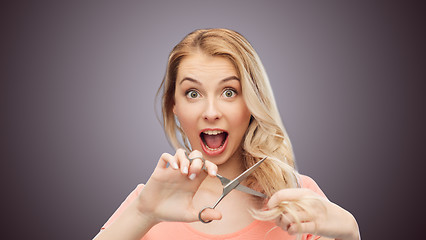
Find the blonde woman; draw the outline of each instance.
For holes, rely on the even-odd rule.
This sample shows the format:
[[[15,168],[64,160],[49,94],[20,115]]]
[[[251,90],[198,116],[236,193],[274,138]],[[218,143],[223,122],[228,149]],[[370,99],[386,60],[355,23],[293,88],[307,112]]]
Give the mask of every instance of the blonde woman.
[[[247,40],[237,32],[225,29],[202,29],[188,34],[172,51],[169,58],[166,74],[160,88],[162,92],[162,108],[164,129],[172,145],[177,149],[174,154],[164,153],[146,184],[138,185],[103,227],[95,239],[281,239],[360,239],[357,223],[352,214],[328,200],[313,179],[296,173],[292,147],[281,120],[268,79],[258,56]],[[217,173],[232,180],[267,155],[266,159],[242,184],[265,194],[267,198],[256,197],[241,191],[231,191],[216,208],[199,212],[206,206],[215,202],[221,194],[222,186],[216,177]]]

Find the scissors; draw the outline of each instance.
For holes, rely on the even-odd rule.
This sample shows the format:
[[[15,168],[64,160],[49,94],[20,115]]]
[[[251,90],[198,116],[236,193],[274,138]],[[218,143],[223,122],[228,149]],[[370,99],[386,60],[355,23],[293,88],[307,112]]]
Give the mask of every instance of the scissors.
[[[266,195],[252,189],[243,185],[239,184],[250,175],[267,157],[265,157],[259,161],[255,164],[249,168],[233,180],[228,179],[218,174],[215,175],[220,180],[223,187],[223,191],[220,197],[212,207],[206,207],[201,210],[198,215],[199,220],[204,223],[209,223],[213,220],[204,221],[201,217],[202,212],[207,209],[213,209],[219,204],[222,199],[226,196],[234,189],[256,196],[264,198],[268,198]],[[204,163],[206,159],[199,157],[189,158],[188,154],[185,153],[187,158],[191,162],[195,159],[199,159],[203,161],[203,170],[207,170]]]

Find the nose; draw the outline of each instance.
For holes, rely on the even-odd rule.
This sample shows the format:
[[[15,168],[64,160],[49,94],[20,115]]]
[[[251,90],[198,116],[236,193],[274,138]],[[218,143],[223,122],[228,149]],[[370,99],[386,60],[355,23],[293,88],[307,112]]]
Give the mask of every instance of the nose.
[[[206,101],[206,105],[202,116],[205,120],[212,121],[216,120],[221,118],[222,114],[219,108],[218,107],[218,103],[213,99],[208,99],[210,100]]]

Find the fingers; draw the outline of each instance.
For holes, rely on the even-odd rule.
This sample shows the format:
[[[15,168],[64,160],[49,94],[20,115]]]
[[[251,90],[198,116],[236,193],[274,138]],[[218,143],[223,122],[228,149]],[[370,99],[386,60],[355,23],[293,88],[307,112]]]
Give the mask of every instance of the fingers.
[[[317,224],[321,222],[324,217],[327,213],[324,205],[327,201],[321,196],[309,189],[284,189],[277,192],[272,196],[267,204],[268,208],[272,209],[273,208],[279,209],[284,212],[276,219],[276,224],[291,235],[298,233],[311,233],[316,234],[318,228]]]
[[[189,177],[192,179],[196,177],[201,171],[201,170],[205,170],[210,176],[215,177],[216,177],[217,172],[218,168],[217,165],[209,161],[204,159],[201,152],[196,150],[194,150],[194,151],[190,153],[188,157],[192,160]]]
[[[308,189],[302,188],[290,188],[288,189],[283,189],[279,191],[272,195],[267,204],[268,208],[273,208],[280,204],[281,202],[286,201],[296,201],[301,199],[307,196],[315,194],[314,192]]]
[[[170,167],[176,170],[180,170],[183,175],[188,175],[189,179],[193,180],[201,173],[203,169],[211,176],[215,177],[217,173],[217,165],[207,160],[204,160],[203,156],[201,152],[197,150],[192,151],[188,156],[184,149],[177,149],[176,154],[173,156],[167,153],[163,153],[157,166],[163,168],[167,168],[169,164]]]
[[[316,226],[314,222],[302,222],[299,226],[296,224],[291,224],[286,231],[291,235],[305,233],[315,233],[316,231]]]
[[[159,161],[158,162],[157,167],[162,168],[167,168],[167,164],[169,164],[175,169],[177,169],[177,163],[173,156],[167,153],[163,153],[161,156]]]
[[[297,211],[297,213],[293,214],[286,213],[282,213],[280,219],[281,223],[285,223],[290,224],[296,222],[296,220],[300,221],[301,222],[306,222],[311,220],[311,216],[304,211]]]
[[[204,164],[204,160],[201,152],[196,150],[192,152],[188,155],[188,157],[193,160],[192,161],[189,168],[189,174],[188,172],[189,178],[189,179],[194,180],[196,176],[200,174],[202,167],[203,169]]]
[[[170,167],[176,170],[180,169],[183,174],[187,174],[188,173],[188,169],[189,161],[186,157],[185,155],[185,151],[182,149],[178,149],[175,155],[173,156],[167,153],[163,153],[160,158],[159,163],[158,161],[157,167],[163,168],[167,168],[169,164],[171,166]]]
[[[312,221],[311,216],[304,211],[298,211],[292,214],[286,213],[282,213],[280,217],[276,220],[276,224],[286,231],[289,231],[289,229],[296,230],[298,230],[296,222],[304,223]]]
[[[209,175],[213,177],[216,177],[218,169],[217,165],[207,160],[205,162],[205,166]]]
[[[176,153],[175,155],[179,163],[181,173],[185,175],[187,175],[189,171],[189,168],[190,162],[186,156],[186,154],[185,150],[181,149],[177,149]]]

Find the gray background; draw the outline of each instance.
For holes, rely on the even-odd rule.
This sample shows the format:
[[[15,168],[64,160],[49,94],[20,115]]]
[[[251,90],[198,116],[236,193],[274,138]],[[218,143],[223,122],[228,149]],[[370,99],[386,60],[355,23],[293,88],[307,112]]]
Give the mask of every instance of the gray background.
[[[343,1],[141,1],[123,2],[67,1],[15,1],[2,6],[2,61],[1,92],[2,182],[3,234],[18,239],[91,239],[136,184],[147,181],[161,153],[172,151],[155,116],[155,94],[165,71],[167,56],[173,46],[186,34],[197,28],[224,27],[239,31],[250,41],[262,59],[271,81],[280,111],[295,149],[299,172],[312,176],[331,200],[352,212],[358,220],[363,239],[406,239],[419,233],[425,227],[421,164],[424,159],[424,79],[424,5],[399,2]]]

